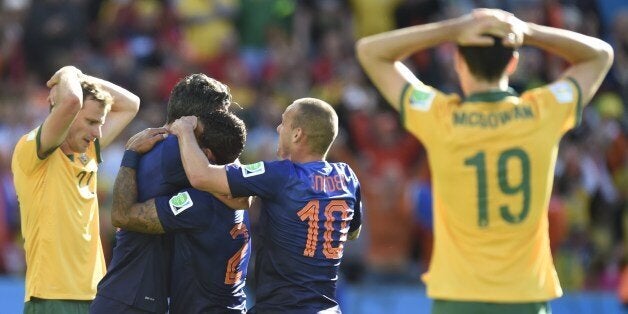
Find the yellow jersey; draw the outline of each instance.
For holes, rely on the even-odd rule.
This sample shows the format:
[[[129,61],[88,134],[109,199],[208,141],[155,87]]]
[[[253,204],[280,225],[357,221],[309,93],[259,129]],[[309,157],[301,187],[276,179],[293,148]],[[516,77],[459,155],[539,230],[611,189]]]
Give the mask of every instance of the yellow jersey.
[[[579,123],[582,110],[580,90],[576,82],[569,78],[546,86],[530,90],[518,96],[513,90],[475,94],[463,100],[457,95],[446,95],[427,85],[407,86],[402,93],[400,111],[405,128],[421,140],[426,148],[432,176],[434,235],[434,247],[429,268],[423,279],[427,286],[427,293],[430,298],[485,302],[530,302],[545,301],[561,296],[562,292],[550,251],[547,216],[559,141],[564,133]]]
[[[91,300],[95,297],[97,283],[105,275],[106,267],[99,232],[99,216],[96,189],[99,149],[97,141],[89,147],[85,154],[65,155],[59,147],[46,158],[42,160],[37,156],[40,134],[40,126],[22,137],[16,145],[12,159],[12,168],[15,186],[20,206],[21,223],[27,266],[25,288],[25,303],[32,297],[47,299]]]

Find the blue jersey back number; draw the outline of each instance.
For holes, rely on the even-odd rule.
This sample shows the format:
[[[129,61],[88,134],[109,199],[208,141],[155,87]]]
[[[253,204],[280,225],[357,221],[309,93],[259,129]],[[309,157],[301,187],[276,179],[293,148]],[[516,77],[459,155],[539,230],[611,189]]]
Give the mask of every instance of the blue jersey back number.
[[[322,249],[323,255],[328,259],[338,259],[342,257],[343,249],[343,238],[346,239],[347,222],[350,209],[345,200],[331,200],[324,209],[325,220],[324,225],[325,230],[323,237],[324,241]],[[297,214],[302,221],[308,221],[309,228],[308,229],[307,239],[303,253],[303,256],[314,257],[318,244],[320,201],[318,200],[310,200]],[[342,233],[339,239],[341,243],[336,247],[332,246],[334,228],[333,224],[335,220],[334,212],[340,212],[342,221],[340,231]]]
[[[244,238],[245,240],[242,246],[228,261],[226,269],[225,279],[224,283],[228,285],[233,285],[237,284],[241,281],[242,277],[242,270],[240,269],[240,265],[242,260],[246,255],[248,250],[249,236],[248,229],[244,223],[238,223],[231,229],[230,234],[233,239]]]

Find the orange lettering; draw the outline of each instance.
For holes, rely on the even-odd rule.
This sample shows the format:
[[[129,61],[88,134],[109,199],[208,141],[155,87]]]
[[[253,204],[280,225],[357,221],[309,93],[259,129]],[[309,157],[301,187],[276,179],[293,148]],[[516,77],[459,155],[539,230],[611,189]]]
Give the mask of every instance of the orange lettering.
[[[336,175],[335,177],[334,175],[335,186],[336,190],[340,190],[344,189],[345,185],[344,176],[340,175]]]
[[[331,192],[335,191],[334,182],[333,178],[331,177],[325,177],[325,192]]]

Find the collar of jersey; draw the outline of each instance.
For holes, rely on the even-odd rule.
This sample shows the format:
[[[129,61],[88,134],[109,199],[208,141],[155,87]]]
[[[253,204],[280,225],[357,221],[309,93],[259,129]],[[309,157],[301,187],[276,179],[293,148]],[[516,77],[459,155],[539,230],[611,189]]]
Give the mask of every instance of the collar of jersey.
[[[465,98],[465,102],[496,102],[501,100],[509,96],[519,96],[513,89],[509,87],[505,92],[500,90],[496,91],[490,91],[475,93],[470,95]]]

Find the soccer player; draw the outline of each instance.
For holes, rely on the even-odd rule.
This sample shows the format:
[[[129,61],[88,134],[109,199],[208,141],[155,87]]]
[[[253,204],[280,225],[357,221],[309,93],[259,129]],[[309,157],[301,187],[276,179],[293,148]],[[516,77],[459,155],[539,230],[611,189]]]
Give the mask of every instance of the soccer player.
[[[467,15],[443,21],[396,30],[363,38],[357,42],[357,57],[374,84],[393,107],[399,111],[406,129],[419,138],[427,148],[432,177],[434,206],[434,251],[428,271],[423,278],[426,283],[428,296],[434,299],[432,313],[545,313],[550,310],[548,301],[561,296],[562,292],[551,256],[548,232],[548,208],[559,141],[563,134],[580,123],[583,105],[588,103],[600,85],[612,62],[613,54],[611,47],[601,40],[569,31],[524,22],[507,12],[494,9],[478,9]],[[465,97],[445,94],[421,82],[401,61],[410,54],[452,41],[458,44],[454,65]],[[508,85],[508,78],[515,70],[518,58],[517,47],[523,44],[546,50],[565,59],[571,64],[555,82],[517,95]]]
[[[145,152],[153,142],[162,138],[160,133],[153,129],[130,138],[114,188],[112,216],[113,224],[125,229],[152,234],[173,233],[175,250],[173,251],[171,285],[170,313],[246,313],[244,288],[248,262],[250,254],[248,212],[244,210],[234,210],[223,204],[220,200],[208,193],[188,188],[168,196],[164,196],[139,203],[137,199],[138,192],[135,172],[139,159],[139,154]],[[244,123],[233,114],[223,111],[217,111],[201,117],[197,133],[207,159],[212,163],[220,165],[235,161],[244,147],[246,132]]]
[[[121,228],[116,233],[116,243],[107,273],[98,286],[97,296],[90,308],[91,313],[163,313],[167,312],[168,281],[170,270],[171,238],[167,236],[144,234]],[[190,186],[184,172],[179,153],[178,142],[176,136],[168,136],[165,140],[158,142],[152,150],[142,156],[137,169],[138,201],[143,202],[155,197],[168,195]],[[227,86],[218,81],[203,74],[191,74],[179,81],[172,90],[168,103],[166,125],[168,125],[180,117],[188,115],[202,115],[214,111],[226,111],[231,104],[232,98]],[[152,131],[163,135],[167,132],[164,128],[156,128]],[[228,203],[236,208],[244,207],[238,202],[238,204]]]
[[[87,313],[96,292],[96,285],[105,273],[105,263],[99,233],[99,215],[96,188],[98,165],[100,161],[100,149],[111,143],[133,118],[139,109],[139,98],[130,92],[110,82],[83,74],[80,70],[72,66],[66,66],[57,71],[48,81],[50,112],[42,124],[21,138],[15,148],[12,161],[12,170],[20,208],[22,231],[24,237],[27,266],[25,288],[25,313]]]
[[[359,235],[361,211],[360,185],[353,171],[344,163],[330,163],[325,160],[328,151],[338,132],[338,118],[333,108],[324,101],[312,98],[303,98],[293,102],[283,113],[282,122],[277,128],[279,135],[278,155],[283,161],[261,162],[243,166],[232,164],[225,166],[215,166],[208,163],[194,136],[194,130],[197,124],[195,117],[184,117],[174,122],[170,130],[178,136],[185,171],[193,187],[207,192],[240,196],[257,195],[262,201],[259,224],[260,238],[256,239],[255,282],[255,304],[250,313],[340,313],[339,307],[335,297],[338,270],[346,240],[355,238]]]

